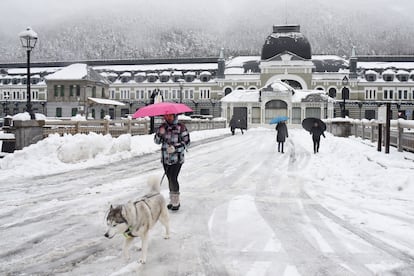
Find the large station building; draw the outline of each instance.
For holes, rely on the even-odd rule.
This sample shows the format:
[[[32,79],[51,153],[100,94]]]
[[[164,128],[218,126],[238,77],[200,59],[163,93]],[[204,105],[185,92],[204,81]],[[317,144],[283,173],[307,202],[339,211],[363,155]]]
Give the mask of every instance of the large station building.
[[[327,55],[314,55],[309,41],[300,31],[300,25],[274,25],[272,32],[265,38],[260,56],[247,56],[227,57],[224,50],[219,51],[216,58],[121,60],[66,62],[32,63],[31,88],[31,97],[34,110],[49,117],[70,117],[80,113],[87,113],[89,118],[100,119],[109,114],[113,118],[125,117],[140,107],[151,103],[156,96],[166,101],[183,102],[190,106],[196,114],[211,117],[223,117],[229,119],[234,115],[243,116],[249,124],[264,124],[277,115],[287,115],[290,123],[300,123],[302,119],[309,116],[323,118],[348,116],[357,119],[375,119],[378,115],[378,107],[385,103],[392,103],[392,118],[403,117],[414,120],[414,56],[358,56],[355,48],[350,50],[349,58]],[[0,64],[0,116],[11,115],[24,111],[26,104],[26,64]]]

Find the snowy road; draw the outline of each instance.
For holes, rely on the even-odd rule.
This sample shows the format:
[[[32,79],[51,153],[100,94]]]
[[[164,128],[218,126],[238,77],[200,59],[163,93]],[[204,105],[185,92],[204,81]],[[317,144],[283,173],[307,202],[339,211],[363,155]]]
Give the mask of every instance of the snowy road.
[[[43,177],[13,179],[13,187],[1,188],[0,233],[1,237],[0,274],[5,275],[293,275],[395,275],[387,272],[396,269],[402,275],[414,275],[414,256],[394,245],[398,237],[379,237],[340,216],[319,202],[308,189],[307,185],[316,181],[308,174],[319,155],[314,155],[297,138],[303,133],[292,131],[287,143],[285,155],[277,153],[273,133],[266,131],[249,131],[244,135],[239,134],[206,143],[194,143],[188,153],[180,176],[182,209],[170,215],[172,233],[169,241],[162,238],[162,228],[159,223],[151,233],[147,263],[141,266],[136,261],[140,253],[136,250],[131,251],[131,259],[127,262],[120,257],[123,236],[108,240],[103,237],[105,229],[105,213],[110,203],[123,203],[145,193],[147,175],[155,173],[162,176],[159,153],[85,170],[80,170]],[[368,212],[359,206],[352,206],[352,200],[337,200],[358,212]],[[411,217],[401,219],[412,227],[414,221]],[[408,248],[414,246],[412,239],[404,239]],[[163,182],[162,193],[167,196],[167,184]],[[321,159],[328,152],[320,152]]]

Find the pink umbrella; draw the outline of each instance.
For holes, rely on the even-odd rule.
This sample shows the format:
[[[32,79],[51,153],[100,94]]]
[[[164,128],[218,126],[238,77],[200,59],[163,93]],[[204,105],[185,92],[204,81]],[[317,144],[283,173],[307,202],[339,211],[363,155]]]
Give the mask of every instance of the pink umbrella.
[[[163,102],[159,102],[161,103],[157,103],[142,107],[135,112],[132,117],[135,118],[151,116],[161,116],[169,114],[178,114],[188,112],[192,112],[193,110],[185,104],[177,103]]]

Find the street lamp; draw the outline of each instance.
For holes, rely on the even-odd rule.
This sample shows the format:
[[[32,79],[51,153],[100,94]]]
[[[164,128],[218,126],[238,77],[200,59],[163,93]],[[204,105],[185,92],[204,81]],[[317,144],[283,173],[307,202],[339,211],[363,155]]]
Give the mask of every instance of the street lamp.
[[[150,97],[151,99],[151,104],[154,104],[155,102],[155,98],[160,94],[160,90],[157,88],[153,90]],[[155,126],[154,118],[152,115],[150,118],[150,133],[148,134],[151,134],[155,132],[154,128]]]
[[[342,87],[343,85],[342,92],[342,97],[343,101],[342,108],[342,116],[344,119],[346,115],[345,100],[348,99],[349,99],[349,88],[347,88],[349,81],[347,76],[344,76],[343,80],[342,78]]]
[[[5,94],[4,97],[6,101],[5,100],[5,105],[3,107],[3,112],[4,110],[6,117],[8,114],[9,109],[8,105],[8,101],[10,96],[9,94]]]
[[[177,82],[179,82],[180,92],[179,90],[180,96],[179,94],[180,103],[182,103],[183,96],[182,95],[184,83],[184,80],[181,79]]]
[[[32,51],[36,44],[38,38],[37,33],[33,31],[29,26],[26,30],[19,33],[20,40],[23,48],[26,49],[27,55],[27,100],[26,109],[29,114],[30,114],[31,120],[35,120],[35,116],[32,109],[31,99],[30,80],[30,52]]]
[[[363,103],[362,102],[358,102],[359,112],[359,118],[361,121],[362,117],[362,109]]]

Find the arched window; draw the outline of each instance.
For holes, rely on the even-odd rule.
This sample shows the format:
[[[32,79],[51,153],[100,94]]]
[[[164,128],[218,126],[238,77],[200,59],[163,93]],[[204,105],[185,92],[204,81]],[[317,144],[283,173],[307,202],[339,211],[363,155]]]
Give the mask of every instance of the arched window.
[[[329,89],[328,92],[329,97],[334,98],[336,98],[337,91],[335,87],[334,89],[333,87]]]
[[[231,93],[232,91],[232,89],[231,88],[227,88],[224,90],[225,96]]]

